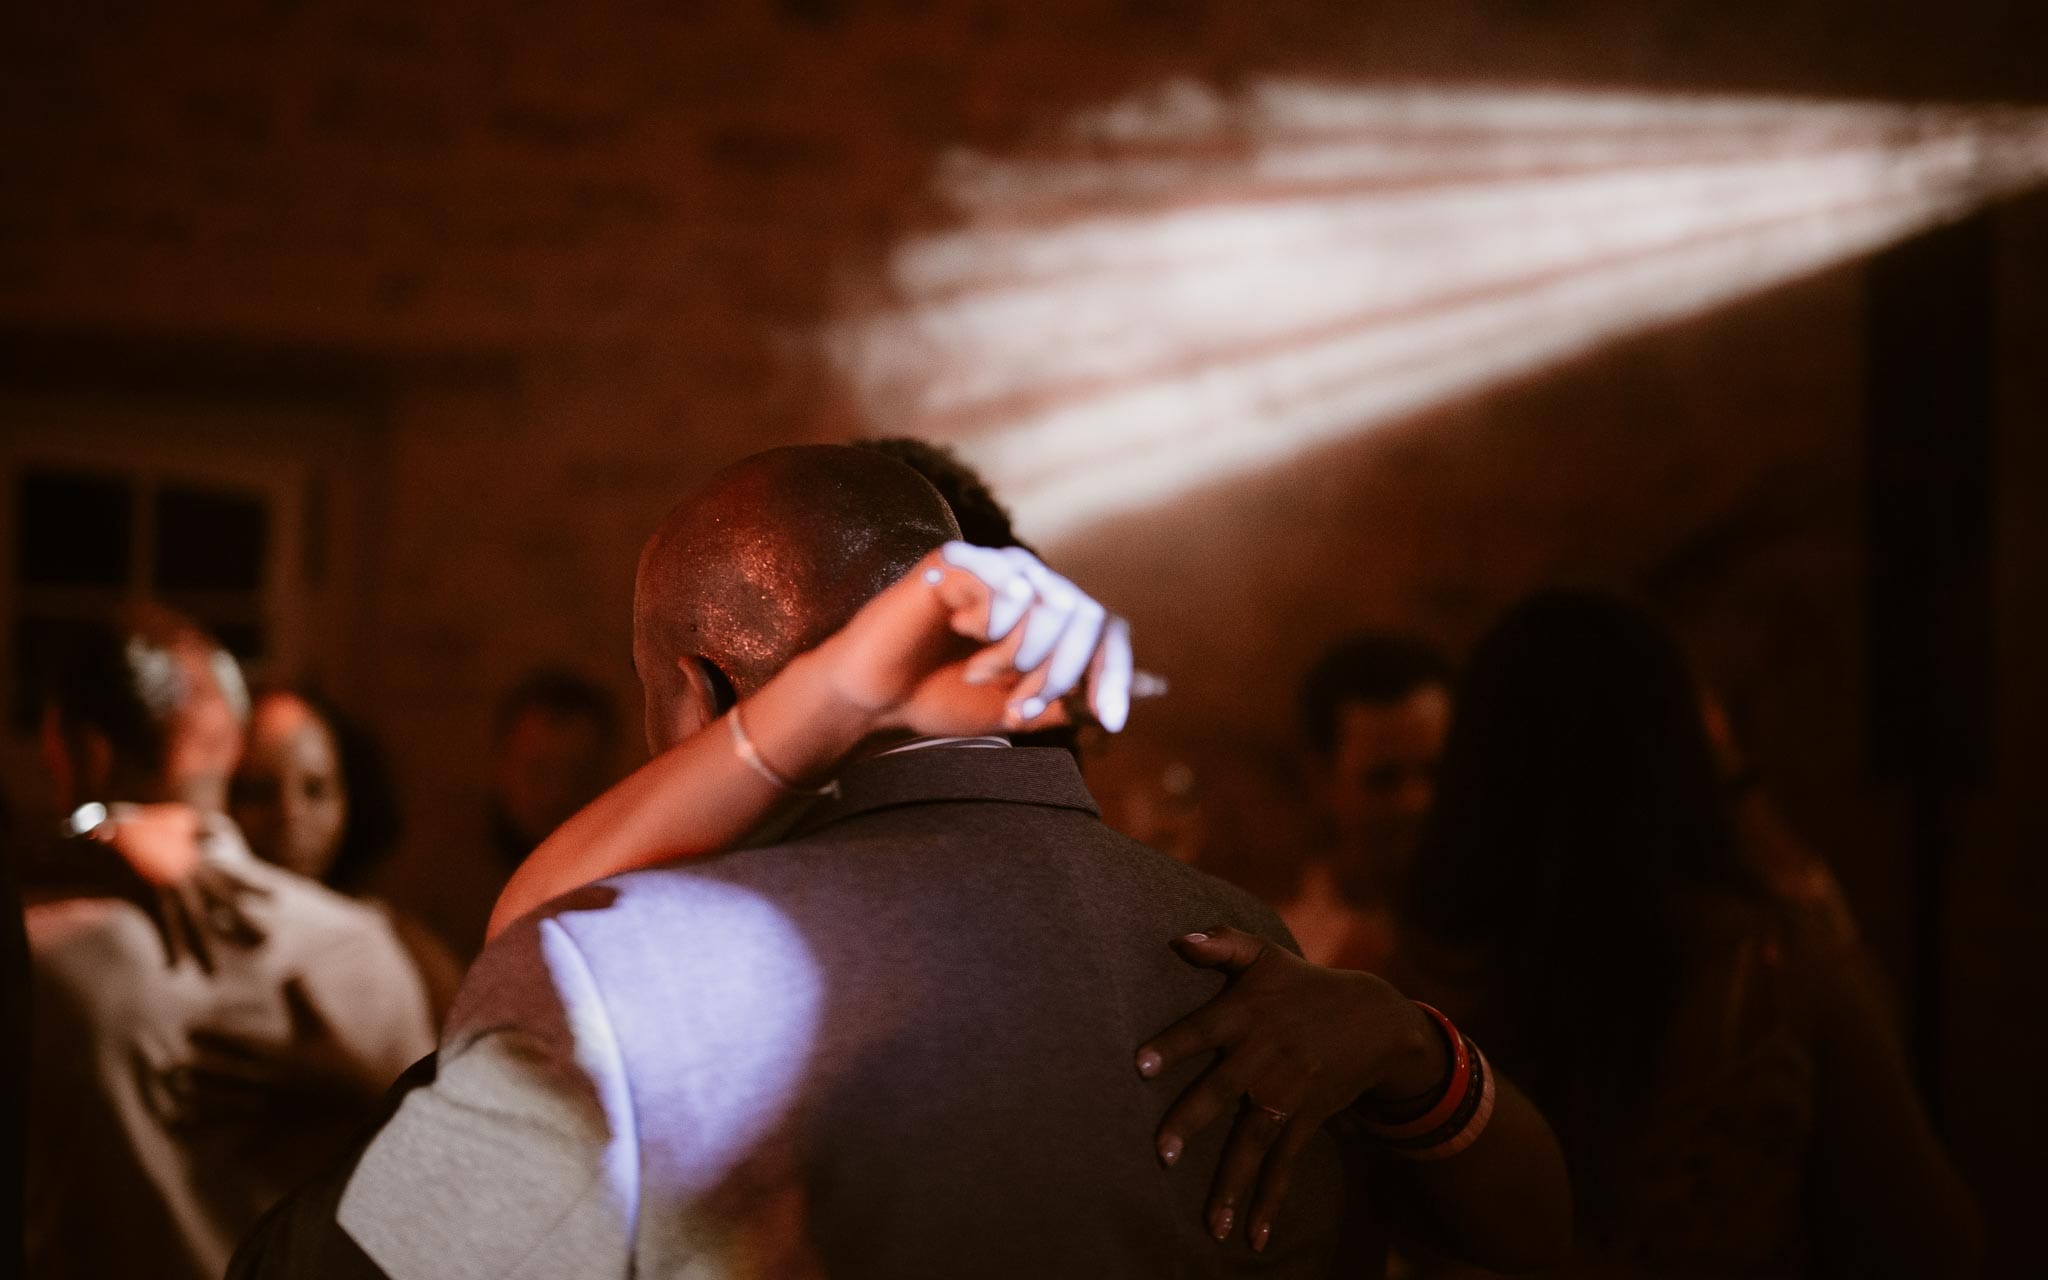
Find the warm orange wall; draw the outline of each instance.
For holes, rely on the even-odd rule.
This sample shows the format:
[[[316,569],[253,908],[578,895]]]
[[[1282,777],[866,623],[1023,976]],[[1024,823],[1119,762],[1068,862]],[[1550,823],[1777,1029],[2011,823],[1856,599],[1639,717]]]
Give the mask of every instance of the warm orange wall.
[[[949,145],[999,149],[1077,109],[1180,74],[1228,84],[1255,75],[1963,99],[2048,98],[2043,19],[2000,4],[1534,4],[1464,0],[1399,7],[1299,0],[970,3],[965,0],[711,0],[666,4],[263,4],[18,6],[0,43],[0,327],[68,353],[44,381],[74,400],[117,365],[127,399],[176,383],[200,406],[260,381],[279,400],[342,407],[344,448],[324,440],[346,494],[345,588],[310,668],[383,729],[419,820],[475,803],[492,696],[535,661],[570,661],[636,697],[626,661],[632,555],[664,505],[715,464],[769,443],[842,435],[852,420],[804,340],[830,313],[836,281],[937,216],[925,193],[933,161]],[[1462,645],[1512,595],[1557,577],[1634,586],[1666,608],[1750,720],[1760,761],[1796,819],[1835,857],[1881,951],[1898,966],[1912,941],[1899,805],[1862,775],[1860,594],[1861,282],[1849,267],[1209,493],[1205,502],[1100,529],[1062,563],[1135,616],[1146,656],[1177,688],[1141,730],[1170,757],[1284,757],[1290,681],[1311,652],[1345,626],[1397,621]],[[1958,869],[1955,1077],[2009,1068],[2012,1050],[1985,1030],[2038,1003],[2015,975],[2038,970],[2041,822],[2026,785],[2048,762],[2040,668],[2047,533],[2031,499],[2048,481],[2039,339],[2048,332],[2048,203],[2035,199],[2003,214],[2005,745],[2002,780]],[[2001,1164],[2013,1115],[1959,1089],[1955,1117],[1988,1191],[2024,1203]],[[1198,626],[1184,603],[1195,579],[1223,583],[1228,627]],[[262,425],[223,428],[223,449],[263,437]]]

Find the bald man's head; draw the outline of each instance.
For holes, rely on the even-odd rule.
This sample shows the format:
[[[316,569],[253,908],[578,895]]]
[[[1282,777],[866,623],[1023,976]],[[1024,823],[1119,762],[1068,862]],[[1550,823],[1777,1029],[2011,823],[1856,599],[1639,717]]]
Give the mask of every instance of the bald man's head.
[[[795,446],[752,455],[716,474],[702,491],[674,507],[642,549],[635,586],[634,657],[645,691],[649,742],[656,751],[681,739],[710,717],[716,679],[728,681],[740,697],[748,695],[795,657],[823,640],[933,548],[959,533],[945,500],[919,474],[891,458],[844,446]]]

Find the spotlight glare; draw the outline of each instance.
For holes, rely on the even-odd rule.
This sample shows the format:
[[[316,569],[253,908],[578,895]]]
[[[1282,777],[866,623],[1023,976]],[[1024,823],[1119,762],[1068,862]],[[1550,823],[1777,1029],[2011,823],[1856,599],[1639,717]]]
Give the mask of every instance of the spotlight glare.
[[[953,441],[990,476],[1032,536],[1054,542],[1099,519],[1537,370],[1597,346],[1878,249],[2048,178],[2048,113],[2017,109],[1459,90],[1342,90],[1304,84],[1266,84],[1230,102],[1184,84],[1079,117],[1053,154],[1006,160],[956,155],[941,174],[961,225],[903,246],[892,261],[892,304],[849,320],[831,336],[834,359],[878,417],[897,428]]]

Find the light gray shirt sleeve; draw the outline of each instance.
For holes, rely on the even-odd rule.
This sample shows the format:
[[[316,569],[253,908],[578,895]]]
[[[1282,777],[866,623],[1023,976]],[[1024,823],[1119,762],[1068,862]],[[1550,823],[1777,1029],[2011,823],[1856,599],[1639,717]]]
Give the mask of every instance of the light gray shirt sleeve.
[[[584,958],[566,928],[551,918],[531,918],[512,928],[480,957],[449,1020],[435,1082],[411,1094],[364,1154],[340,1204],[339,1223],[393,1280],[626,1276],[631,1270],[640,1193],[635,1118],[617,1034]]]

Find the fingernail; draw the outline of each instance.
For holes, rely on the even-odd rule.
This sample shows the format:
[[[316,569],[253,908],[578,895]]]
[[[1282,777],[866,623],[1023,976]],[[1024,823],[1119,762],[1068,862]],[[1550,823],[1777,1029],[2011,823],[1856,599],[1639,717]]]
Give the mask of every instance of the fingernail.
[[[962,671],[962,682],[971,686],[981,686],[989,683],[995,678],[998,668],[994,663],[971,662]]]
[[[999,599],[991,603],[988,635],[987,639],[991,642],[999,641],[1009,634],[1026,612],[1026,602],[1009,599]]]
[[[1137,1069],[1141,1077],[1149,1079],[1157,1075],[1163,1066],[1163,1059],[1156,1050],[1146,1049],[1137,1056]]]
[[[1121,731],[1128,724],[1129,710],[1129,698],[1106,690],[1097,695],[1097,719],[1104,729],[1113,734]]]
[[[1251,1236],[1252,1247],[1257,1252],[1263,1252],[1269,1239],[1271,1230],[1270,1225],[1262,1223],[1252,1229]]]
[[[1209,940],[1209,935],[1203,932],[1193,932],[1182,936],[1180,941],[1190,944],[1201,944]]]
[[[1160,1159],[1165,1166],[1172,1167],[1181,1156],[1183,1149],[1183,1143],[1177,1136],[1169,1135],[1160,1140],[1158,1149]]]
[[[1214,1238],[1219,1241],[1227,1240],[1234,1224],[1234,1210],[1226,1206],[1217,1216],[1214,1222],[1213,1229]]]
[[[934,566],[925,570],[922,576],[925,583],[936,586],[944,581],[944,573]]]
[[[1018,718],[1024,721],[1034,719],[1044,713],[1048,706],[1044,699],[1035,696],[1026,699],[1018,705],[1016,709]]]

